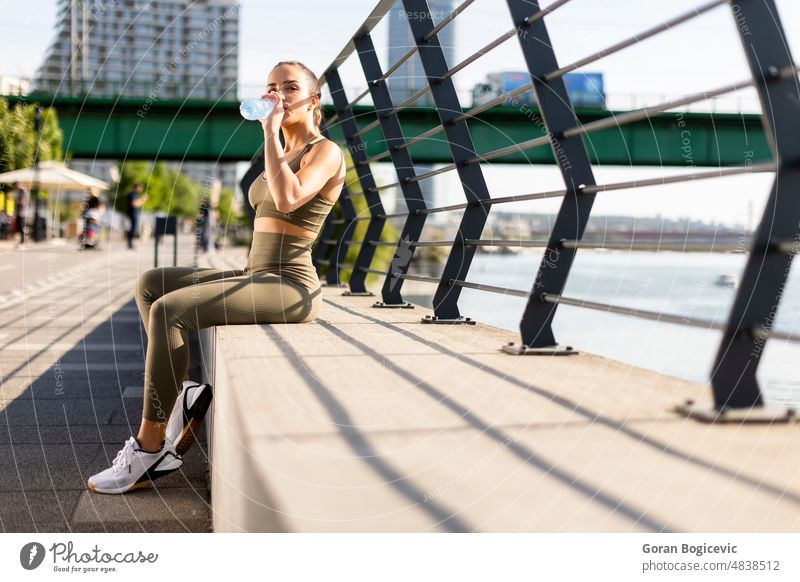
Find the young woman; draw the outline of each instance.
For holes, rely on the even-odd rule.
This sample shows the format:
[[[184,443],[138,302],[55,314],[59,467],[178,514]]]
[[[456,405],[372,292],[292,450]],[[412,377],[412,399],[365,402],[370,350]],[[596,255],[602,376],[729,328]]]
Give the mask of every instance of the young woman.
[[[211,386],[184,381],[189,363],[188,332],[216,325],[308,322],[316,318],[321,304],[320,283],[311,259],[311,247],[323,222],[340,195],[346,173],[343,152],[335,143],[320,136],[320,92],[318,78],[304,65],[296,61],[279,62],[269,74],[267,92],[263,97],[276,103],[271,115],[263,120],[265,172],[251,184],[248,199],[256,211],[252,247],[244,270],[197,269],[186,267],[167,267],[148,270],[139,277],[134,294],[149,339],[146,356],[143,417],[137,437],[131,436],[108,468],[88,479],[88,489],[104,493],[124,493],[178,469],[211,400]],[[281,147],[278,131],[282,131],[286,147]]]

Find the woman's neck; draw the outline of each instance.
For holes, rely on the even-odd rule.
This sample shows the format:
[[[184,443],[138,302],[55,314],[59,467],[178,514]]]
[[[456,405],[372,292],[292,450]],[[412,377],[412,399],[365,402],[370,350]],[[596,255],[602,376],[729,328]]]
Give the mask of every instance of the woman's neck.
[[[319,133],[316,129],[304,128],[297,131],[288,131],[284,128],[283,132],[285,147],[284,151],[288,152],[297,150],[304,145],[320,137]]]

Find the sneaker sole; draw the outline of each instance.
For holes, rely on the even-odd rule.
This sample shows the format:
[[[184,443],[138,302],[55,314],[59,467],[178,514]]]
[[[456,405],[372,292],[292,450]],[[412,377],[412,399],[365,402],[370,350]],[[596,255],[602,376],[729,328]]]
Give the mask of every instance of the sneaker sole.
[[[175,448],[178,455],[181,456],[188,450],[195,441],[197,431],[202,423],[213,397],[212,388],[209,384],[209,388],[203,391],[198,397],[193,406],[193,418],[189,421],[180,434],[175,444]]]
[[[100,490],[96,488],[91,482],[87,482],[87,488],[92,491],[96,493],[105,494],[117,494],[126,493],[132,491],[141,487],[147,482],[142,480],[142,482],[136,483],[127,489],[125,490]]]
[[[180,465],[174,468],[153,473],[149,470],[143,474],[139,481],[124,489],[109,489],[105,490],[96,488],[91,482],[87,481],[87,488],[94,492],[104,494],[122,494],[130,492],[143,486],[149,482],[153,482],[157,479],[168,475],[182,467],[182,462]]]

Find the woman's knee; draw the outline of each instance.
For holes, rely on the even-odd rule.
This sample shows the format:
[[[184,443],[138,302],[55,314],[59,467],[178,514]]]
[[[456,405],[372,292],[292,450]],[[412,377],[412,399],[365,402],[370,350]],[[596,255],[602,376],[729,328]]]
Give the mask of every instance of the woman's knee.
[[[166,328],[176,328],[188,331],[192,331],[197,327],[191,317],[186,317],[187,313],[194,311],[186,305],[182,304],[176,294],[172,293],[161,296],[152,303],[150,314],[150,325],[162,325]]]
[[[173,319],[175,316],[175,307],[165,294],[158,298],[151,304],[150,311],[150,322],[151,330],[153,325],[163,326],[168,328],[173,326]]]
[[[157,275],[162,273],[162,268],[152,268],[141,273],[137,279],[135,287],[137,295],[145,295],[150,294],[158,281],[163,279]]]

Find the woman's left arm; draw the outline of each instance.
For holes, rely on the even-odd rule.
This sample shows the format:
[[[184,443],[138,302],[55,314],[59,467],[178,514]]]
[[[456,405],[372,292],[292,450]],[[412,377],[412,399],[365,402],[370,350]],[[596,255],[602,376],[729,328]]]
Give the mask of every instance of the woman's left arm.
[[[341,169],[343,157],[340,148],[334,143],[330,141],[322,141],[310,150],[306,155],[307,163],[299,169],[297,173],[293,173],[287,162],[282,159],[272,168],[265,168],[265,173],[268,179],[269,188],[278,211],[288,213],[303,205],[320,191],[331,178],[339,175]]]

